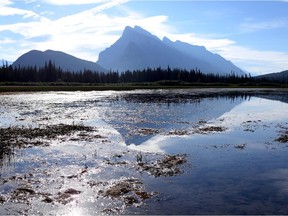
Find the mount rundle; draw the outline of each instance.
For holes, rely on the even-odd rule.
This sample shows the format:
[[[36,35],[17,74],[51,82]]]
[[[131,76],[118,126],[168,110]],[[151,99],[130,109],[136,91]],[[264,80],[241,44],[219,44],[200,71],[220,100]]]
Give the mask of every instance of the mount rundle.
[[[138,26],[133,27],[126,27],[121,37],[112,45],[101,52],[100,52],[98,60],[96,63],[79,59],[75,57],[62,52],[48,50],[44,52],[34,50],[27,53],[18,58],[13,64],[14,67],[33,66],[44,66],[44,64],[50,60],[54,62],[56,67],[59,67],[65,70],[76,71],[87,69],[101,71],[105,71],[109,70],[121,72],[128,70],[140,70],[148,68],[166,67],[191,70],[196,68],[205,73],[210,73],[224,75],[233,73],[239,75],[245,74],[242,70],[229,61],[220,56],[220,55],[209,52],[205,47],[193,45],[179,41],[174,42],[165,37],[161,40],[147,31]]]
[[[234,65],[232,62],[228,61],[219,55],[207,51],[205,47],[192,45],[179,41],[173,42],[165,37],[161,40],[138,26],[133,27],[135,28],[126,27],[121,37],[110,47],[100,53],[97,63],[107,69],[122,71],[131,70],[144,69],[148,67],[153,68],[161,66],[163,68],[179,68],[189,70],[199,68],[203,73],[226,74],[231,74],[231,72],[239,75],[244,74],[241,69]]]

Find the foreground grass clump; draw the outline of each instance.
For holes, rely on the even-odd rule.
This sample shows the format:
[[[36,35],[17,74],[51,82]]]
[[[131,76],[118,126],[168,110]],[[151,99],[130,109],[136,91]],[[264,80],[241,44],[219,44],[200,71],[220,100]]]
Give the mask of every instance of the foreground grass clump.
[[[44,127],[35,128],[23,127],[16,127],[0,128],[0,157],[11,154],[12,150],[16,147],[20,148],[24,148],[28,146],[37,146],[47,144],[43,139],[49,140],[57,138],[59,136],[69,135],[76,132],[81,131],[90,132],[94,130],[93,127],[86,126],[82,125],[75,125],[59,124],[57,125],[52,125]]]
[[[227,129],[225,127],[217,126],[209,126],[207,127],[199,128],[197,132],[202,134],[206,134],[212,132],[223,132]]]
[[[165,176],[163,177],[171,176],[175,176],[181,174],[182,171],[180,170],[179,166],[185,163],[186,163],[186,155],[166,155],[163,159],[159,160],[149,163],[144,163],[142,160],[142,154],[140,160],[138,155],[137,157],[138,167],[140,171],[144,171],[148,172],[152,176],[156,177]]]
[[[49,138],[47,139],[55,138],[58,136],[64,135],[68,135],[74,132],[79,131],[91,131],[94,129],[91,127],[80,125],[72,125],[60,124],[58,125],[47,126],[44,128],[32,128],[18,127],[0,128],[0,132],[1,136],[0,140],[3,142],[13,139],[21,137],[24,138],[32,139],[37,138]]]
[[[287,143],[288,141],[288,131],[286,131],[282,133],[276,140],[277,141],[283,143]]]

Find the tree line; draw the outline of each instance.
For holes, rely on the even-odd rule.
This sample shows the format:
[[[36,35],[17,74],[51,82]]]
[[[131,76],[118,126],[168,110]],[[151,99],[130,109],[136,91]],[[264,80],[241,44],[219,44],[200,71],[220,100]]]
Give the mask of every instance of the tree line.
[[[192,83],[229,83],[233,84],[254,82],[254,78],[247,74],[239,76],[234,73],[225,75],[213,74],[204,74],[198,69],[187,70],[183,69],[166,67],[165,69],[160,67],[154,68],[149,68],[141,70],[130,70],[120,73],[116,71],[101,72],[88,70],[84,70],[79,72],[64,71],[60,68],[55,66],[55,64],[51,61],[47,61],[43,67],[37,68],[36,66],[32,67],[13,67],[6,62],[0,69],[0,82],[67,82],[71,83],[75,82],[80,83],[126,83],[149,82],[154,82],[166,80],[167,81],[180,81]]]

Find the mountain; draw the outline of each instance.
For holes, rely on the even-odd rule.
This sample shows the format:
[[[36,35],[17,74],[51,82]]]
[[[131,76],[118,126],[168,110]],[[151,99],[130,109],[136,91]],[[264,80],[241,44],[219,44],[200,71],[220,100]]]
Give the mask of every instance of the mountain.
[[[163,68],[180,68],[189,70],[199,68],[203,73],[226,74],[230,74],[231,72],[242,75],[245,74],[242,70],[229,61],[217,54],[214,54],[208,51],[205,47],[193,45],[179,41],[173,42],[166,37],[161,40],[147,31],[138,26],[132,27],[127,26],[123,32],[122,36],[110,47],[101,52],[100,53],[97,63],[106,69],[117,70],[121,72],[127,70],[131,70],[144,69],[149,67],[154,68],[161,66]]]
[[[288,70],[285,70],[285,71],[273,73],[265,74],[266,75],[261,75],[254,77],[257,79],[266,79],[270,81],[285,82],[287,82],[288,80]]]
[[[182,42],[178,40],[175,42],[173,42],[166,37],[163,38],[163,43],[171,47],[173,47],[183,52],[200,61],[204,61],[213,67],[212,72],[213,73],[220,73],[224,72],[224,74],[231,73],[232,71],[238,74],[244,74],[242,70],[233,64],[231,61],[227,60],[220,55],[209,51],[203,46],[200,46],[192,45],[188,43]],[[206,69],[210,71],[210,68]]]
[[[24,54],[17,59],[12,65],[14,67],[24,67],[31,66],[42,67],[51,60],[54,63],[56,67],[60,67],[61,69],[65,71],[78,72],[85,69],[95,71],[102,71],[100,72],[106,71],[105,69],[96,63],[93,62],[80,59],[68,54],[59,51],[47,50],[44,52],[36,50],[32,50]]]

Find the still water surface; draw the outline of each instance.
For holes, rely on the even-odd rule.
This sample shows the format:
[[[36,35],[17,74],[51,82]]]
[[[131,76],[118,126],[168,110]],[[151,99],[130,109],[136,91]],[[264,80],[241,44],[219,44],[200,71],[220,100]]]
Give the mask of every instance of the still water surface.
[[[202,89],[198,90],[143,90],[123,92],[106,91],[100,92],[55,92],[0,95],[0,128],[7,128],[13,126],[33,127],[63,123],[68,124],[80,124],[96,127],[98,133],[104,136],[105,140],[80,141],[70,140],[52,140],[49,146],[33,146],[23,149],[16,149],[13,155],[1,154],[0,193],[4,198],[0,214],[33,213],[68,215],[90,215],[111,213],[122,214],[288,214],[288,147],[287,143],[281,143],[275,140],[288,129],[288,95],[286,91],[237,89]],[[99,196],[101,188],[87,186],[92,180],[109,184],[118,179],[131,177],[140,179],[145,190],[155,194],[149,199],[145,199],[141,204],[124,205],[121,200]],[[187,161],[181,168],[183,172],[179,175],[167,177],[154,177],[135,168],[136,158],[140,153],[146,161],[167,154],[186,154]],[[66,203],[43,203],[40,198],[32,197],[29,203],[13,201],[11,197],[15,189],[25,185],[38,191],[49,193],[51,197],[68,188],[74,188],[83,192],[74,197],[73,201]],[[118,162],[114,155],[120,155],[128,164],[124,166],[120,165],[111,166],[107,161]],[[218,127],[223,131],[211,131],[199,132],[201,128]],[[87,175],[72,177],[84,167],[88,170]],[[30,174],[30,181],[24,181],[23,176]]]

